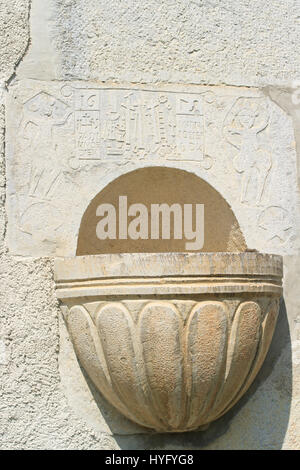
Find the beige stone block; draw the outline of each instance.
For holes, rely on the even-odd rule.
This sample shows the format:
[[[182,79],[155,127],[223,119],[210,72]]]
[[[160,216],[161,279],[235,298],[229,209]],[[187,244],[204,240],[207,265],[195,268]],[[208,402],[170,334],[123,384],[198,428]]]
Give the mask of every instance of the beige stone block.
[[[256,253],[212,253],[206,254],[166,253],[162,254],[121,254],[88,256],[56,260],[55,269],[57,296],[62,301],[65,321],[78,359],[97,388],[110,404],[131,421],[141,426],[159,432],[181,432],[204,428],[229,410],[249,388],[260,368],[267,353],[276,324],[281,293],[282,263],[281,257]]]

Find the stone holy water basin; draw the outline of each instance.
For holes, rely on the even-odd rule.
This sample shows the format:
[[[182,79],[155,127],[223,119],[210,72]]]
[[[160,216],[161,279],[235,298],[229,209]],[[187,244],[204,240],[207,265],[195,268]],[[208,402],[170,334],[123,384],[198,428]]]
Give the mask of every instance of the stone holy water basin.
[[[282,260],[280,256],[253,252],[233,253],[202,253],[132,253],[79,256],[72,258],[56,258],[55,263],[55,275],[57,295],[61,302],[65,320],[78,360],[103,396],[126,417],[138,424],[159,432],[181,432],[204,428],[229,410],[249,388],[260,368],[268,351],[276,323],[282,291]]]

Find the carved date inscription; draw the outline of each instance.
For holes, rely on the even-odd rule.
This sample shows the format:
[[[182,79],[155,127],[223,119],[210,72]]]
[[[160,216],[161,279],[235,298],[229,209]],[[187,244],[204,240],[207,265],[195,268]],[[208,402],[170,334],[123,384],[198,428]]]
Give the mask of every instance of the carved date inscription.
[[[110,161],[119,160],[136,160],[145,159],[151,161],[161,159],[171,160],[198,161],[204,169],[208,170],[211,166],[202,165],[204,154],[204,103],[202,94],[164,92],[143,90],[71,88],[67,90],[63,87],[62,96],[72,96],[74,111],[74,132],[76,161],[92,160]]]

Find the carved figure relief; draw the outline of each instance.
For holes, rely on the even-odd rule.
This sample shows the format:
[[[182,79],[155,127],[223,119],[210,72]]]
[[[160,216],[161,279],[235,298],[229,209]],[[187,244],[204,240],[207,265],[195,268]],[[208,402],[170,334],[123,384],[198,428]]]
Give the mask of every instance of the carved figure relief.
[[[66,124],[72,113],[72,111],[66,103],[48,93],[42,91],[25,102],[20,127],[20,133],[22,137],[22,147],[25,149],[30,149],[31,156],[36,156],[37,158],[31,158],[29,165],[28,181],[25,202],[24,200],[20,211],[19,226],[20,230],[42,240],[48,237],[55,236],[55,231],[63,223],[59,219],[60,211],[52,202],[55,196],[56,189],[62,182],[62,168],[59,160],[58,147],[55,136],[56,129]],[[55,216],[45,228],[45,214],[55,212]]]
[[[227,141],[238,150],[238,154],[233,157],[233,166],[236,172],[242,175],[240,199],[242,203],[252,203],[259,206],[262,202],[267,182],[267,178],[272,166],[272,158],[270,152],[264,147],[260,145],[259,138],[259,134],[267,128],[269,121],[269,116],[268,111],[263,99],[257,98],[240,97],[236,101],[226,117],[224,123],[223,132]]]
[[[24,114],[22,122],[20,126],[20,130],[25,140],[29,141],[29,145],[34,145],[35,147],[38,145],[38,141],[35,137],[39,134],[39,139],[46,140],[47,145],[53,145],[52,136],[53,127],[57,125],[63,124],[71,113],[69,106],[59,99],[45,92],[41,92],[36,95],[24,103]],[[32,133],[32,127],[37,127],[38,129]]]

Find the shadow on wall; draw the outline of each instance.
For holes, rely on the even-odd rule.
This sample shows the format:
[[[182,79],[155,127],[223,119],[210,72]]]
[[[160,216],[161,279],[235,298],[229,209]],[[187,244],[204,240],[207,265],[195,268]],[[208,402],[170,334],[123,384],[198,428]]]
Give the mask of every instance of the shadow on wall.
[[[292,391],[292,363],[290,334],[285,303],[282,298],[277,324],[269,351],[262,367],[255,380],[247,392],[231,410],[218,420],[212,423],[206,431],[169,434],[138,434],[122,436],[114,433],[114,438],[121,449],[126,450],[153,449],[157,450],[170,449],[187,450],[204,448],[209,449],[264,449],[269,450],[282,448],[289,420]],[[98,393],[90,380],[83,371],[96,403]]]

